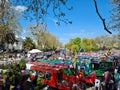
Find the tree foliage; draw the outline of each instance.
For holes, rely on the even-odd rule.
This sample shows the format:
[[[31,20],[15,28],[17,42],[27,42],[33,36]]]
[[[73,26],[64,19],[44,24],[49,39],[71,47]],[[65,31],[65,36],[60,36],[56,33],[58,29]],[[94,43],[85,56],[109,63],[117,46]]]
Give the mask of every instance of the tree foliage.
[[[72,52],[73,51],[77,50],[78,52],[79,48],[78,45],[73,44],[71,47]]]
[[[66,14],[66,10],[70,11],[71,10],[74,8],[72,6],[68,6],[69,4],[67,3],[71,0],[0,0],[0,37],[1,41],[11,43],[13,44],[15,41],[15,37],[16,31],[20,31],[20,25],[18,21],[18,18],[14,18],[19,15],[15,12],[14,7],[19,6],[24,6],[26,7],[26,11],[24,13],[24,17],[29,20],[33,20],[35,19],[38,23],[36,26],[37,27],[32,27],[32,33],[35,37],[39,46],[42,47],[44,46],[45,48],[48,47],[53,48],[59,45],[61,45],[60,44],[57,38],[53,35],[52,35],[48,32],[46,32],[46,26],[42,26],[44,29],[38,28],[41,27],[40,25],[39,27],[39,22],[44,22],[48,14],[49,16],[52,12],[52,14],[57,20],[56,24],[60,25],[61,21],[65,23],[73,23],[70,20],[65,18]],[[114,12],[112,19],[111,27],[119,31],[120,25],[120,5],[120,0],[113,0],[113,4],[116,5],[116,8],[113,10]],[[86,44],[86,42],[80,42],[82,41],[78,38],[74,39],[76,40],[72,40],[65,46],[71,49],[72,44],[73,45],[77,45],[78,48],[82,47],[79,45],[84,45],[88,44],[90,45],[86,47],[86,50],[88,50],[92,49],[92,43],[94,47],[94,44],[92,40],[88,40]],[[105,19],[101,16],[97,7],[96,0],[94,0],[95,4],[96,11],[101,20],[103,21],[104,29],[110,33],[107,27],[106,26]],[[48,35],[49,37],[49,38],[47,37]],[[42,29],[40,30],[38,29]]]
[[[36,20],[38,22],[43,22],[45,21],[47,16],[51,14],[52,15],[57,19],[56,24],[60,25],[61,21],[65,23],[69,23],[72,24],[72,20],[71,22],[70,20],[65,18],[66,14],[66,11],[69,11],[73,9],[73,6],[70,6],[69,1],[71,0],[0,0],[0,11],[2,11],[1,13],[2,17],[0,16],[2,18],[7,15],[7,16],[11,15],[12,11],[13,8],[10,7],[22,6],[26,7],[26,11],[24,13],[24,17],[29,20],[31,21],[32,20]],[[118,23],[119,17],[119,10],[120,12],[119,7],[120,1],[118,0],[112,0],[116,6],[117,8],[113,11],[118,12],[113,15],[117,17],[113,19],[115,20],[111,20],[114,21],[112,25],[112,29],[113,28],[119,29],[119,21]],[[97,4],[97,0],[92,0],[94,1],[95,9],[96,7],[96,12],[102,21],[103,23],[104,28],[107,32],[112,33],[109,31],[104,18],[100,15],[99,10]],[[7,18],[4,22],[4,19],[2,19],[2,22],[6,23]],[[4,11],[10,11],[6,13]],[[116,22],[117,20],[117,24]],[[115,21],[115,25],[114,23]]]
[[[21,32],[21,27],[19,22],[18,21],[19,16],[16,12],[12,7],[12,4],[8,1],[10,0],[0,0],[0,38],[3,43],[5,42],[9,43],[13,43],[12,44],[16,41],[15,38],[15,34],[18,34],[16,33]]]
[[[115,35],[109,36],[100,36],[95,38],[95,43],[97,44],[98,48],[102,50],[105,49],[112,49],[113,48],[120,49],[120,43],[119,34]]]
[[[72,39],[72,44],[74,44],[78,46],[79,49],[80,47],[81,39],[78,37],[74,39]]]
[[[112,5],[114,5],[114,7],[112,11],[111,19],[110,24],[110,28],[115,31],[118,31],[120,34],[120,0],[112,0]]]
[[[85,51],[90,51],[93,50],[91,51],[97,50],[97,47],[95,42],[94,39],[84,38],[83,37],[81,44],[80,42],[82,49],[83,47]]]
[[[65,45],[66,48],[74,50],[75,47],[78,51],[80,47],[81,39],[78,37],[77,37],[72,39],[69,41],[70,42]]]
[[[30,37],[26,37],[26,38],[23,43],[23,48],[27,50],[35,49],[36,47],[35,43],[33,41]]]
[[[44,49],[47,48],[54,49],[58,47],[61,47],[63,45],[61,43],[56,36],[47,31],[47,30],[46,26],[42,23],[39,23],[36,28],[36,25],[30,25],[30,27],[29,28],[33,36],[37,43],[37,45],[39,49],[44,48]]]
[[[98,15],[102,22],[104,27],[104,31],[105,29],[109,34],[113,34],[112,33],[108,28],[105,21],[105,18],[103,18],[99,11],[97,4],[97,2],[98,1],[94,0],[94,3],[97,15]]]
[[[14,6],[18,6],[21,5],[27,7],[27,9],[25,13],[24,12],[24,17],[27,19],[31,20],[36,19],[37,22],[41,22],[42,21],[43,23],[46,18],[46,16],[51,14],[52,12],[52,14],[58,21],[57,20],[56,24],[60,24],[61,20],[62,21],[66,23],[72,23],[71,21],[65,18],[66,14],[65,12],[66,10],[69,11],[73,9],[73,8],[72,6],[68,6],[68,4],[69,0],[1,0],[1,7],[5,7],[3,6],[8,2]]]
[[[91,51],[102,50],[106,50],[114,48],[116,49],[120,49],[120,38],[119,34],[115,34],[117,35],[108,36],[106,35],[97,37],[92,39],[88,38],[83,38],[79,44],[80,46],[78,49],[78,45],[75,45],[77,44],[72,42],[77,39],[75,38],[70,40],[69,43],[66,44],[65,47],[72,50],[77,49],[77,51],[80,51],[80,48],[84,48],[84,51],[89,51],[93,50]]]

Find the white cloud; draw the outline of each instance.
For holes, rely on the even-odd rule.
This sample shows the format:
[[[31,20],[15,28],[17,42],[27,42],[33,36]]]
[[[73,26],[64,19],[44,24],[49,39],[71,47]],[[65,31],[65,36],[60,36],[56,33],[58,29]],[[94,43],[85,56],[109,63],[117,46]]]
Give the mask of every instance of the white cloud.
[[[18,5],[20,6],[16,6],[15,5],[14,10],[21,12],[25,11],[27,8],[28,7],[22,6]]]

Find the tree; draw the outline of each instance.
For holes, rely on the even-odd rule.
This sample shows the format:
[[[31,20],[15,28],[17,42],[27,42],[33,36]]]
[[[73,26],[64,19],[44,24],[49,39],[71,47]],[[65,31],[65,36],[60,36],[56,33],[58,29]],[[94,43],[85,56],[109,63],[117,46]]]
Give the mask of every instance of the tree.
[[[0,34],[1,42],[4,43],[5,42],[14,44],[13,43],[17,40],[15,38],[15,34],[18,34],[16,33],[21,32],[21,27],[19,21],[18,23],[18,18],[19,16],[12,7],[12,4],[7,0],[0,0]]]
[[[91,51],[97,50],[97,46],[94,40],[95,39],[83,38],[81,43],[81,47],[84,48],[85,51],[90,51],[93,50]]]
[[[37,48],[36,47],[35,43],[33,41],[30,37],[26,37],[25,41],[23,43],[23,48],[29,50]]]
[[[73,39],[72,38],[72,42],[74,45],[78,45],[78,48],[80,48],[81,39],[78,37]]]
[[[42,22],[40,21],[44,22],[46,16],[52,13],[48,11],[51,10],[49,11],[53,11],[52,16],[53,14],[55,18],[56,17],[58,21],[57,20],[56,24],[60,25],[60,21],[67,23],[73,23],[67,19],[65,19],[66,14],[65,13],[66,10],[70,11],[70,9],[71,11],[73,7],[72,6],[68,6],[67,4],[69,0],[1,0],[1,7],[5,5],[7,2],[11,2],[13,6],[22,5],[27,7],[27,11],[25,12],[24,17],[27,19],[33,20],[35,18],[37,22]]]
[[[27,18],[31,20],[33,20],[33,18],[35,18],[37,22],[41,22],[42,21],[43,23],[47,15],[48,15],[51,13],[51,9],[53,14],[52,15],[57,18],[58,22],[57,20],[56,24],[60,25],[60,23],[61,21],[65,23],[70,23],[71,25],[72,21],[69,21],[71,20],[65,18],[66,14],[65,11],[66,13],[66,8],[69,11],[73,9],[73,7],[71,6],[67,6],[69,5],[68,2],[69,1],[71,0],[1,0],[0,4],[1,3],[0,7],[1,7],[5,8],[5,4],[9,2],[14,6],[21,5],[26,6],[27,8],[26,13],[25,11],[24,17]],[[111,34],[110,30],[108,30],[108,28],[106,24],[105,20],[100,14],[98,9],[97,2],[96,0],[92,0],[94,1],[94,4],[96,9],[96,13],[97,13],[99,17],[102,21],[104,28],[107,32]],[[119,0],[113,0],[116,1],[119,3]]]
[[[110,49],[114,48],[119,49],[120,45],[119,34],[115,34],[117,35],[107,36],[100,36],[95,38],[95,43],[97,44],[98,48],[103,50],[104,49]]]
[[[110,34],[112,34],[112,33],[108,28],[105,21],[105,18],[102,17],[99,11],[96,0],[94,0],[94,4],[95,6],[96,12],[103,24],[105,30]]]
[[[112,47],[110,43],[111,41],[110,37],[108,36],[102,36],[98,37],[95,39],[96,43],[97,44],[99,48],[103,50],[104,49],[108,49]]]
[[[47,48],[55,49],[56,48],[59,46],[60,48],[62,45],[60,41],[59,41],[57,37],[49,32],[48,32],[46,27],[43,23],[39,23],[36,27],[36,25],[30,25],[30,27],[29,28],[33,36],[37,43],[37,45],[39,49],[44,48],[44,49]]]
[[[45,31],[42,36],[38,36],[38,40],[39,38],[43,38],[43,41],[37,45],[42,44],[43,48],[42,46],[41,48],[49,49],[47,48],[54,49],[58,47],[61,47],[62,45],[59,40],[58,40],[56,36],[53,35],[49,32]]]
[[[110,28],[114,30],[114,31],[118,31],[120,34],[120,0],[112,0],[112,5],[114,5],[113,11],[112,12],[110,24]]]
[[[30,34],[33,35],[34,38],[32,39],[35,39],[37,43],[37,46],[38,44],[41,49],[43,47],[44,48],[46,40],[45,34],[46,30],[46,26],[42,23],[40,23],[36,26],[37,25],[31,25],[29,26]]]
[[[65,7],[68,11],[72,10],[73,7],[71,6],[68,7],[68,1],[70,0],[11,0],[12,1],[10,2],[10,0],[5,0],[1,0],[1,4],[0,7],[4,7],[7,2],[8,4],[8,2],[12,3],[13,6],[22,5],[27,7],[27,12],[25,12],[25,18],[30,18],[32,20],[34,17],[38,23],[39,22],[46,20],[45,19],[45,18],[49,13],[49,9],[52,9],[53,13],[53,15],[57,18],[58,22],[57,20],[56,24],[60,25],[60,21],[67,23],[71,23],[73,22],[69,20],[64,18],[66,15],[67,14],[63,11],[66,10],[62,7]],[[105,23],[105,19],[103,19],[98,10],[96,0],[94,0],[94,4],[95,4],[96,11],[98,15],[103,22],[104,28],[107,32],[111,33],[107,28]]]
[[[72,49],[73,51],[73,48],[76,48],[77,52],[80,48],[81,39],[78,37],[72,39],[68,42],[70,43],[68,43],[64,46],[69,49]]]
[[[71,47],[72,44],[71,43],[67,43],[66,45],[65,43],[65,48],[69,49],[70,51]]]
[[[120,43],[119,34],[115,34],[117,35],[112,35],[111,38],[111,42],[110,42],[112,46],[112,48],[120,49]]]
[[[74,50],[78,51],[79,49],[78,45],[72,45],[71,48],[72,51],[76,51]]]
[[[50,35],[46,35],[48,39],[47,38],[48,42],[47,40],[48,44],[49,47],[47,48],[50,48],[54,50],[55,49],[58,47],[62,47],[62,44],[56,36],[51,34],[52,33],[46,32]]]

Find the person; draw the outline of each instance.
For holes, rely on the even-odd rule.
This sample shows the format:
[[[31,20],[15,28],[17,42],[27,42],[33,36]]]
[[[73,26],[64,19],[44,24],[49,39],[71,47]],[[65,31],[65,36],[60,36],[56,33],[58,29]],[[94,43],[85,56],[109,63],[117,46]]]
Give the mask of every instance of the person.
[[[106,70],[104,74],[104,86],[105,90],[112,90],[113,89],[112,85],[113,87],[113,79],[112,81],[113,76],[111,72],[110,73],[110,69],[106,69]]]
[[[117,90],[120,90],[120,69],[118,69],[115,74],[114,76],[117,88]]]
[[[111,53],[111,50],[109,49],[107,53],[108,57]]]

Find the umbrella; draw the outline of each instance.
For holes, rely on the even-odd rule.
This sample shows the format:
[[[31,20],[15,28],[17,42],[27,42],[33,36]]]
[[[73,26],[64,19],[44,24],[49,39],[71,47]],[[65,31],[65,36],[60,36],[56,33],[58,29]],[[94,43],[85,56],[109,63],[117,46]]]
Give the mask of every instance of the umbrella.
[[[41,51],[37,49],[32,49],[32,50],[28,52],[30,53],[40,53]]]

